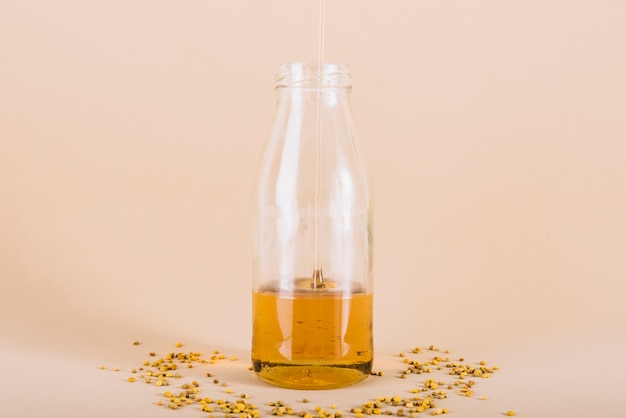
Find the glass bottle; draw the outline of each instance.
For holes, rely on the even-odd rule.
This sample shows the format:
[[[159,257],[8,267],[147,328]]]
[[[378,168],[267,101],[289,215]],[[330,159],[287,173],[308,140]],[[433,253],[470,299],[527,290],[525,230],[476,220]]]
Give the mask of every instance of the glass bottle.
[[[253,322],[252,359],[255,372],[264,381],[283,387],[298,389],[329,389],[350,385],[366,378],[371,372],[373,356],[372,232],[370,194],[365,168],[358,150],[350,103],[350,76],[347,65],[324,63],[292,63],[280,65],[276,76],[277,106],[274,123],[260,171],[255,229],[253,275]]]

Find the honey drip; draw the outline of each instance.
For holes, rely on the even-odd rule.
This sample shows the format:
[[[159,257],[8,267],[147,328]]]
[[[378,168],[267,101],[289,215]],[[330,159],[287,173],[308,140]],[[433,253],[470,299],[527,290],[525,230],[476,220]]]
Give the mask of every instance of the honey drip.
[[[319,231],[320,227],[320,210],[321,156],[321,82],[322,77],[321,70],[324,55],[324,26],[325,0],[320,0],[319,38],[318,49],[318,84],[317,107],[316,148],[316,172],[315,195],[315,218],[314,222],[315,238],[315,265],[311,280],[311,289],[321,289],[325,287],[320,257],[321,249],[320,235]]]

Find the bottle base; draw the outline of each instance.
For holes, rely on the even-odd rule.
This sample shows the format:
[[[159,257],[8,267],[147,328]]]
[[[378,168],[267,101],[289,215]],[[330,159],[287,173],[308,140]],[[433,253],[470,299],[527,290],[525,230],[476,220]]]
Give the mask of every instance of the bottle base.
[[[260,379],[270,384],[289,389],[312,390],[334,389],[349,386],[357,383],[365,379],[371,374],[372,366],[372,362],[358,363],[343,365],[332,364],[282,363],[273,363],[254,360],[253,365],[254,370]]]

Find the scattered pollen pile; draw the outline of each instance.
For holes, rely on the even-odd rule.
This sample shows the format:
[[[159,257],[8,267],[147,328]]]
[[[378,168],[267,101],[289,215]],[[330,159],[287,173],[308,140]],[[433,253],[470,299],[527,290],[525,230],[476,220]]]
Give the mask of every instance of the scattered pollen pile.
[[[362,401],[359,405],[342,410],[330,401],[325,406],[310,404],[308,398],[302,398],[295,407],[281,400],[262,402],[262,408],[248,401],[252,396],[246,393],[235,393],[230,384],[215,377],[211,371],[202,371],[202,377],[185,383],[183,370],[195,368],[208,368],[218,363],[239,361],[236,356],[224,356],[217,349],[207,358],[199,352],[173,352],[160,356],[153,351],[148,353],[148,358],[139,366],[130,370],[127,383],[141,382],[159,387],[177,387],[163,391],[156,405],[170,409],[193,408],[208,418],[222,417],[229,418],[256,418],[262,416],[296,416],[302,418],[336,418],[381,415],[416,418],[428,415],[437,416],[451,413],[448,408],[438,405],[451,395],[472,398],[478,381],[489,378],[499,370],[498,366],[491,366],[485,361],[467,363],[463,358],[451,359],[449,350],[442,351],[432,345],[426,348],[418,347],[398,354],[402,367],[392,378],[407,379],[408,386],[405,391],[405,396],[380,396]],[[101,364],[100,369],[120,372],[120,367],[110,368]],[[386,375],[383,371],[372,371],[372,375],[381,377]],[[516,412],[509,410],[501,415],[513,416]],[[184,344],[176,342],[173,347],[181,348]],[[475,398],[487,401],[486,395]],[[204,396],[203,390],[214,396]],[[141,342],[135,341],[132,345],[139,346]],[[419,384],[413,384],[417,378]]]

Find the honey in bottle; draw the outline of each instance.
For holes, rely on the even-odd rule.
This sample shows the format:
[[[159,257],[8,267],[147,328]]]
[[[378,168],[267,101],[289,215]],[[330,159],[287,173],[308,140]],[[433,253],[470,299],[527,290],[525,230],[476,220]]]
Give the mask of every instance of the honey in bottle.
[[[282,387],[298,389],[331,389],[355,384],[370,375],[373,359],[372,321],[373,317],[371,204],[367,177],[359,151],[350,108],[350,76],[346,65],[323,63],[292,63],[281,65],[276,77],[278,102],[274,124],[262,163],[259,179],[254,240],[252,361],[255,372],[262,380]]]

